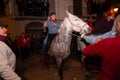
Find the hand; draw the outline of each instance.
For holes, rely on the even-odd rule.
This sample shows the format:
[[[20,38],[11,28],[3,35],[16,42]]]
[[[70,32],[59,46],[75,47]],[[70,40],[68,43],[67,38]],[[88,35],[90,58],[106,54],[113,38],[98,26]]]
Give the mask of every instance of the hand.
[[[97,43],[103,40],[103,37],[102,39],[101,37],[97,39],[95,43]]]
[[[43,27],[47,27],[47,22],[45,21],[43,25]]]

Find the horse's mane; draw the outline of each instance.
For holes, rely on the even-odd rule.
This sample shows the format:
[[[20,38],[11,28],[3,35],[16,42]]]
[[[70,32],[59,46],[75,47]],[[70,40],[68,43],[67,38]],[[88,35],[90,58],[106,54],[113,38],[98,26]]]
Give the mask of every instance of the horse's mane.
[[[67,27],[69,26],[65,26],[67,25],[63,22],[65,21],[63,21],[60,26],[60,27],[59,31],[57,35],[52,42],[51,45],[50,50],[49,48],[50,54],[51,54],[55,56],[56,54],[57,56],[60,55],[61,56],[62,54],[64,59],[65,58],[70,54],[70,47],[72,35],[67,32]]]
[[[61,41],[67,42],[68,41],[68,37],[65,36],[69,36],[69,37],[72,35],[69,35],[70,32],[69,33],[67,32],[67,25],[64,22],[65,20],[61,23],[59,31],[58,34],[55,39],[59,39]],[[68,33],[68,34],[67,33]]]

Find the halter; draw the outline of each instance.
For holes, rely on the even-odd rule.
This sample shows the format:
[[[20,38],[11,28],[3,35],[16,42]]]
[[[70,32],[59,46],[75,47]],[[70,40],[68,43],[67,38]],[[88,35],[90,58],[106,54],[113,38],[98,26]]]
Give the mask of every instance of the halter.
[[[80,32],[83,30],[81,29],[87,25],[86,22],[83,26],[79,26],[77,25],[72,23],[72,21],[68,18],[67,18],[70,22],[72,26],[72,30],[73,28],[73,26],[78,27],[80,30]]]

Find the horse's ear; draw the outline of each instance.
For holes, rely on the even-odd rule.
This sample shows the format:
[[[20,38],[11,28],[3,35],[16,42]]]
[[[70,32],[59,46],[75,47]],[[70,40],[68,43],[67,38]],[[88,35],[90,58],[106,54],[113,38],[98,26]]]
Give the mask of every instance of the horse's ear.
[[[66,13],[68,16],[69,17],[72,15],[67,9],[66,12]]]

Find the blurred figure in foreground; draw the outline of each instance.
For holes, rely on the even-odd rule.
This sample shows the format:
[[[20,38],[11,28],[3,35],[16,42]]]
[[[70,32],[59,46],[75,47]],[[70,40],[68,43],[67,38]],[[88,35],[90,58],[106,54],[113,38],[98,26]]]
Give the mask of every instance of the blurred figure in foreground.
[[[112,38],[108,38],[101,41],[95,44],[88,46],[85,48],[84,48],[82,52],[84,56],[85,55],[87,57],[100,56],[101,58],[101,70],[99,74],[98,80],[119,80],[120,70],[119,65],[120,67],[120,41],[119,43],[120,39],[120,15],[118,15],[114,23],[114,24],[116,31],[116,37]]]
[[[7,80],[21,80],[21,78],[16,74],[14,70],[15,70],[15,66],[16,58],[14,53],[13,52],[4,42],[7,36],[7,32],[6,34],[7,30],[7,28],[6,30],[7,25],[0,22],[0,80],[4,80],[2,79]]]

